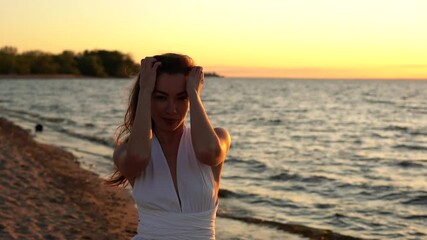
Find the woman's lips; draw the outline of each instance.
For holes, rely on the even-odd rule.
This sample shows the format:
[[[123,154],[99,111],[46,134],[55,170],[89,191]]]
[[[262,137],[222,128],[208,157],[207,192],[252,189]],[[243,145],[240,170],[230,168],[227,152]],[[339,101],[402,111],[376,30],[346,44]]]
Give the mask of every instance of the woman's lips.
[[[179,119],[167,118],[163,118],[164,121],[169,124],[173,124],[177,122],[178,120]]]

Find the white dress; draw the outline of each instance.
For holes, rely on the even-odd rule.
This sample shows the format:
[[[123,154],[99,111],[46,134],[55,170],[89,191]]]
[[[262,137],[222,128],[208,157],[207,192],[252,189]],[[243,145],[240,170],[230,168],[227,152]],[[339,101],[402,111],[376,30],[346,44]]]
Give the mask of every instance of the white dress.
[[[151,159],[145,170],[141,174],[135,181],[133,186],[132,195],[137,205],[139,217],[138,234],[131,239],[133,240],[160,239],[182,240],[197,239],[215,239],[215,221],[218,204],[218,200],[215,189],[214,179],[211,167],[200,162],[195,155],[191,139],[191,134],[190,129],[184,126],[184,130],[179,145],[177,159],[177,169],[176,169],[178,193],[176,192],[167,162],[158,139],[154,136],[152,142],[152,148]]]

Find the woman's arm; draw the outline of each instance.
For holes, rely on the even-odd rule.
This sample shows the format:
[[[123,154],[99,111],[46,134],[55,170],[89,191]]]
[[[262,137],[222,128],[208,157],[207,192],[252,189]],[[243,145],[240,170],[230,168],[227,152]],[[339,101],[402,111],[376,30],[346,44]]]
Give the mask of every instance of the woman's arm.
[[[147,166],[151,156],[151,143],[152,137],[151,114],[151,96],[154,89],[156,77],[156,71],[161,62],[155,62],[155,58],[146,58],[141,61],[141,72],[138,80],[140,85],[140,89],[138,95],[138,102],[135,114],[135,118],[133,123],[132,130],[127,142],[118,145],[115,149],[113,156],[114,162],[119,170],[129,181],[133,185],[134,180],[145,168]]]
[[[195,67],[190,72],[187,84],[187,92],[190,102],[190,112],[191,116],[190,120],[191,124],[191,134],[194,150],[199,161],[210,166],[218,166],[223,162],[229,149],[231,140],[228,131],[222,128],[213,128],[207,115],[200,97],[200,93],[202,89],[203,81],[203,69],[200,67]]]

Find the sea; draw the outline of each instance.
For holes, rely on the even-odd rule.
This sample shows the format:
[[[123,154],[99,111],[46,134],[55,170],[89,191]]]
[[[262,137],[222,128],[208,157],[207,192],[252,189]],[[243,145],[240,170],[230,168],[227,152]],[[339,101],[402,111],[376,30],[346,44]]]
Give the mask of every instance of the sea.
[[[207,78],[201,94],[204,105],[213,126],[227,128],[231,135],[232,144],[223,169],[218,216],[216,230],[218,239],[310,239],[309,233],[320,229],[356,239],[427,239],[427,81],[336,80],[227,78]],[[102,178],[108,178],[113,171],[112,155],[117,127],[122,123],[127,106],[129,91],[134,80],[124,79],[2,79],[0,83],[0,115],[31,131],[37,140],[55,145],[73,153],[82,167],[97,173]],[[33,128],[37,124],[42,124],[45,131],[36,133]],[[302,228],[306,230],[301,232],[291,231]]]

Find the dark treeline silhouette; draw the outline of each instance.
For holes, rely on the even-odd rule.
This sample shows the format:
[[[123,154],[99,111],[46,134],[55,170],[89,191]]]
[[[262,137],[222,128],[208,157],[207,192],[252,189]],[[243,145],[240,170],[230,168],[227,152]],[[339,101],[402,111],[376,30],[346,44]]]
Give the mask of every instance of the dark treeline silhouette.
[[[129,55],[117,51],[95,50],[90,51],[86,50],[82,53],[75,53],[71,51],[64,51],[57,55],[36,50],[28,51],[19,54],[17,48],[6,46],[0,49],[0,74],[15,75],[30,75],[43,74],[48,75],[63,74],[79,76],[102,77],[110,77],[121,78],[133,76],[137,73],[139,64],[135,63]]]
[[[137,75],[139,68],[139,63],[135,63],[128,54],[124,54],[118,51],[96,50],[90,51],[86,50],[82,53],[76,53],[66,50],[57,55],[36,50],[28,51],[19,54],[17,48],[8,46],[0,48],[0,75],[68,75],[79,76],[102,77],[125,78]],[[214,72],[206,72],[204,77],[224,77]]]

